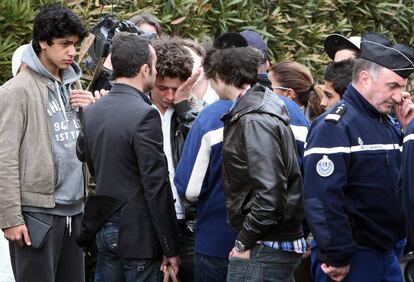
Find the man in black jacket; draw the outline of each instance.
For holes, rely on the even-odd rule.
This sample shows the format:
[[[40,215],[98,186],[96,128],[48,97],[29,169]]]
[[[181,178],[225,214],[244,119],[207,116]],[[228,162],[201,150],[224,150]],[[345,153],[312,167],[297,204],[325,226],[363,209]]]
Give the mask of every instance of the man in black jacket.
[[[208,52],[203,65],[206,76],[221,99],[229,99],[235,101],[231,111],[223,116],[224,128],[223,154],[224,168],[224,188],[228,222],[238,233],[234,248],[229,254],[230,260],[227,281],[261,281],[268,278],[274,281],[293,281],[293,272],[306,248],[301,225],[303,218],[302,195],[301,196],[302,185],[299,165],[297,160],[294,137],[288,126],[289,119],[287,111],[282,101],[269,90],[258,84],[251,87],[257,79],[258,66],[261,62],[261,53],[250,47],[237,47],[239,48],[213,49]]]
[[[159,115],[144,92],[151,90],[155,82],[156,72],[155,66],[157,58],[153,47],[145,40],[134,34],[118,33],[113,41],[112,62],[116,82],[107,96],[103,97],[94,107],[90,107],[85,111],[84,126],[78,141],[78,156],[82,161],[86,161],[90,170],[96,181],[96,196],[90,198],[86,205],[81,239],[81,243],[89,239],[94,230],[99,230],[96,236],[99,251],[95,281],[133,281],[160,281],[160,263],[162,270],[168,262],[178,273],[177,227],[172,195],[168,177],[167,165],[163,151],[161,124]]]

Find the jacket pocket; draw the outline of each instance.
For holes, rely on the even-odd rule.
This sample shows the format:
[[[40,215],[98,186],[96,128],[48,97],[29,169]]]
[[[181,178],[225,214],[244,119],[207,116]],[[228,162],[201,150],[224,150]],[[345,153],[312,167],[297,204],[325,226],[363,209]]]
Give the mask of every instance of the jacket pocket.
[[[76,202],[80,200],[84,197],[84,187],[83,183],[84,179],[82,165],[73,155],[68,156],[64,156],[56,158],[55,169],[56,180],[55,183],[55,202],[59,204],[67,204]]]

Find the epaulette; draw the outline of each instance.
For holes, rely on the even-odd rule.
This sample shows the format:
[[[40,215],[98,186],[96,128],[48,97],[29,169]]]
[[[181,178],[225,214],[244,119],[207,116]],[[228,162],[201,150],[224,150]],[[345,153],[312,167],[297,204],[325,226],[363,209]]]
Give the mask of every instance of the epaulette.
[[[332,122],[337,123],[346,111],[347,109],[347,108],[346,104],[342,103],[337,105],[336,105],[325,118],[325,121],[329,121]]]

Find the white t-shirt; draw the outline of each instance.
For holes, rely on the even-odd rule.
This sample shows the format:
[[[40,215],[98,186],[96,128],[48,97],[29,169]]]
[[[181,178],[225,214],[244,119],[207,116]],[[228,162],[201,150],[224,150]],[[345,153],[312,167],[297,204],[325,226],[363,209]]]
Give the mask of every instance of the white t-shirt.
[[[174,180],[175,172],[174,164],[172,155],[172,151],[170,139],[171,128],[171,119],[174,112],[173,108],[169,107],[163,115],[153,103],[153,107],[157,109],[160,114],[162,128],[163,134],[163,149],[167,159],[169,173],[169,177],[171,185],[173,196],[175,203],[175,207],[177,219],[184,219],[185,217],[183,209],[181,205],[177,191],[173,181]]]

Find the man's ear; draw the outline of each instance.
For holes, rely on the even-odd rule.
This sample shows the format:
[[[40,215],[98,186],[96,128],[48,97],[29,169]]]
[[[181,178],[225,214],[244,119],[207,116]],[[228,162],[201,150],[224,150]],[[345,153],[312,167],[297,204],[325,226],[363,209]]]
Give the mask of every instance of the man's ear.
[[[145,64],[141,66],[140,71],[144,76],[144,77],[148,77],[150,73],[150,69],[148,64]]]
[[[47,41],[39,41],[39,45],[42,50],[45,50],[49,44],[48,45]]]
[[[366,89],[372,80],[373,79],[371,75],[368,71],[362,70],[359,75],[359,80],[362,86]]]

